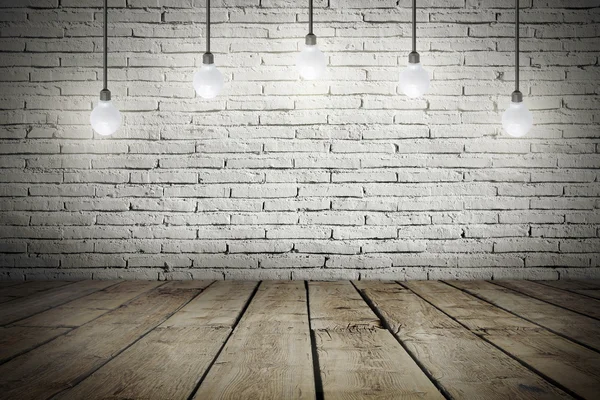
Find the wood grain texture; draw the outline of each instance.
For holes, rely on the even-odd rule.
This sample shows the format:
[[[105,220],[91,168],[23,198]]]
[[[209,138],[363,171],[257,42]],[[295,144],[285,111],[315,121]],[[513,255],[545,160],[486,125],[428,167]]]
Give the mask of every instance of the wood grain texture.
[[[539,373],[584,398],[594,398],[596,393],[600,393],[600,354],[552,333],[453,287],[440,282],[426,281],[405,282],[403,284],[438,308],[530,367]]]
[[[231,281],[219,281],[210,286],[207,290],[176,313],[161,325],[161,327],[174,327],[181,328],[189,326],[194,327],[221,327],[232,328],[239,316],[249,297],[258,284],[257,282]]]
[[[122,282],[91,294],[74,300],[20,321],[14,324],[21,326],[50,327],[68,327],[72,328],[80,326],[118,307],[145,292],[154,289],[163,284],[162,282],[150,281],[129,281],[127,282]]]
[[[489,282],[354,282],[368,301],[348,282],[308,282],[308,298],[304,282],[262,282],[242,318],[236,323],[258,283],[234,281],[204,282],[115,282],[83,295],[82,282],[69,284],[79,295],[70,301],[59,287],[40,291],[2,305],[14,304],[20,309],[36,310],[41,306],[37,298],[46,298],[53,306],[0,328],[0,399],[190,399],[314,399],[322,395],[323,399],[441,399],[443,395],[455,399],[537,399],[570,398],[552,382],[577,397],[595,399],[600,391],[600,353],[569,339],[550,328],[543,328],[534,318],[543,318],[546,324],[562,321],[564,330],[571,324],[586,330],[579,335],[593,339],[596,331],[583,325],[580,319],[598,321],[583,314],[596,307],[596,300],[568,290],[595,290],[596,282],[569,282],[564,290],[533,282],[507,282],[512,289]],[[451,285],[463,286],[515,307],[527,317]],[[313,342],[319,357],[313,361],[309,323],[315,328]],[[314,379],[314,366],[319,367],[317,388]],[[566,310],[566,306],[579,309],[580,313]],[[383,325],[372,306],[387,323]],[[547,296],[545,302],[531,296]]]
[[[529,281],[512,281],[494,281],[493,283],[506,288],[514,290],[529,296],[561,307],[566,308],[600,320],[600,300],[596,300],[576,294],[555,288]]]
[[[296,281],[284,282],[268,281],[262,283],[235,330],[199,388],[194,400],[216,399],[315,399],[315,389],[310,336],[304,283]]]
[[[580,294],[598,299],[600,299],[600,289],[597,285],[592,282],[584,281],[538,281],[538,283],[579,294]]]
[[[225,281],[213,284],[201,294],[151,332],[72,389],[61,393],[57,399],[165,399],[187,399],[229,335],[233,325],[243,309],[257,283]]]
[[[62,281],[31,281],[14,285],[10,285],[0,288],[0,303],[24,297],[51,289],[68,285],[74,282]]]
[[[382,328],[381,322],[378,318],[363,300],[360,295],[348,281],[342,281],[338,282],[310,282],[309,286],[311,314],[311,325],[313,330],[328,329],[332,330],[343,329],[359,329]]]
[[[350,282],[309,282],[309,296],[311,324],[320,328],[314,330],[324,395],[324,399],[444,399],[441,394],[409,355],[387,329],[383,328],[379,319],[368,306]]]
[[[11,326],[3,327],[0,331],[0,362],[36,347],[74,328],[82,325],[116,308],[144,292],[163,284],[159,282],[136,281],[119,283],[99,291],[72,301],[65,304],[42,312],[20,321]]]
[[[0,363],[4,362],[8,359],[34,348],[59,336],[69,331],[69,328],[45,327],[32,327],[11,326],[0,328]]]
[[[0,309],[0,325],[6,325],[40,312],[47,310],[53,307],[57,306],[116,284],[118,282],[112,281],[81,281],[72,284],[48,290],[38,293],[34,296],[30,296],[14,300],[5,304]]]
[[[483,281],[450,281],[451,285],[464,290],[508,311],[559,334],[563,335],[573,340],[600,351],[600,321],[533,298],[529,296]]]
[[[137,298],[124,306],[108,313],[89,323],[51,341],[0,366],[0,399],[45,399],[76,384],[112,358],[143,335],[161,323],[180,307],[197,295],[209,282],[196,281],[192,283],[170,282]]]
[[[419,361],[428,372],[449,395],[457,399],[479,399],[483,400],[504,399],[546,399],[569,398],[568,395],[551,385],[539,376],[479,337],[410,291],[395,283],[359,281],[355,283],[379,311],[396,335]]]

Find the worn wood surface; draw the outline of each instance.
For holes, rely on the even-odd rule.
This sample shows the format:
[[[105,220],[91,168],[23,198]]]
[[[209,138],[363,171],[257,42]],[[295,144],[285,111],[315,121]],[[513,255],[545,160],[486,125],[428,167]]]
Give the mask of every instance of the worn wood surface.
[[[511,282],[297,282],[186,281],[166,282],[97,282],[86,281],[51,284],[40,282],[0,284],[8,299],[0,308],[0,399],[105,399],[120,400],[143,399],[249,399],[461,399],[465,400],[595,398],[600,391],[600,360],[597,300],[589,294],[600,289],[600,281]]]
[[[438,308],[514,357],[533,368],[539,373],[558,383],[569,391],[583,397],[593,398],[600,387],[600,354],[539,327],[497,307],[441,282],[427,281],[409,282],[403,284]],[[520,287],[535,286],[533,282],[521,281],[525,284]]]
[[[4,304],[0,309],[0,326],[9,324],[25,318],[37,313],[41,312],[83,296],[87,295],[118,283],[114,281],[82,281],[41,292],[34,296],[28,296],[14,300]]]
[[[32,349],[40,345],[69,331],[69,328],[47,327],[34,327],[12,326],[0,327],[0,364],[17,355]]]
[[[90,321],[123,304],[144,292],[160,285],[160,282],[133,281],[135,282],[123,282],[48,310],[19,321],[13,325],[0,328],[0,362],[26,351],[34,348],[48,341]]]
[[[178,312],[151,332],[72,389],[62,393],[57,399],[132,399],[137,398],[162,400],[167,399],[187,399],[219,351],[251,295],[257,283],[241,282],[218,282],[212,285]]]
[[[492,282],[500,286],[520,292],[534,298],[595,318],[600,320],[600,301],[559,289],[529,281],[495,281]]]
[[[194,398],[198,400],[213,399],[315,399],[315,387],[305,288],[303,282],[280,282],[268,281],[262,283],[244,315],[221,353],[201,384]]]
[[[0,303],[28,296],[43,291],[67,285],[73,283],[66,281],[32,281],[23,283],[10,285],[6,285],[0,288]]]
[[[410,356],[387,329],[383,328],[377,316],[364,301],[350,282],[310,282],[309,287],[309,302],[311,314],[311,323],[314,331],[323,389],[324,399],[444,399],[442,395]]]
[[[76,384],[166,319],[179,308],[198,294],[208,283],[198,281],[195,288],[188,283],[173,282],[165,284],[125,305],[100,317],[95,320],[51,341],[0,366],[0,399],[45,399]]]
[[[538,283],[572,292],[575,293],[580,294],[598,299],[600,299],[600,286],[593,282],[583,281],[539,281]]]
[[[363,328],[382,328],[381,321],[364,302],[360,295],[353,287],[350,282],[343,281],[341,282],[310,282],[309,286],[311,299],[311,324],[313,330],[328,329],[332,330],[354,328],[358,329]]]
[[[450,281],[451,285],[464,290],[508,311],[577,342],[600,351],[600,321],[568,310],[488,282],[480,281]]]
[[[412,292],[395,283],[361,281],[356,283],[379,311],[392,330],[446,392],[453,398],[490,400],[495,399],[545,399],[568,398],[570,397],[492,345],[482,340],[476,335]]]
[[[72,328],[80,326],[104,314],[108,311],[115,309],[141,294],[162,285],[162,282],[148,281],[130,281],[117,284],[83,297],[82,297],[19,321],[14,325],[24,326],[47,327],[68,327]]]

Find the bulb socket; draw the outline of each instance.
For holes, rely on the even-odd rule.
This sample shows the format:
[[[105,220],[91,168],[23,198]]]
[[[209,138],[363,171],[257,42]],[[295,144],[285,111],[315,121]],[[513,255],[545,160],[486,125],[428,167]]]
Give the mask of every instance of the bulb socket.
[[[313,46],[317,44],[317,39],[316,35],[310,33],[306,35],[305,40],[305,44]]]
[[[408,59],[410,64],[416,64],[420,63],[420,56],[418,52],[416,52],[412,51],[414,52],[409,53],[409,57]]]
[[[203,54],[203,64],[214,64],[214,56],[212,53],[208,52]]]
[[[511,97],[511,101],[515,103],[521,103],[523,100],[523,94],[519,91],[513,91]]]
[[[102,89],[100,93],[100,100],[103,101],[110,101],[111,99],[111,92],[107,89]]]

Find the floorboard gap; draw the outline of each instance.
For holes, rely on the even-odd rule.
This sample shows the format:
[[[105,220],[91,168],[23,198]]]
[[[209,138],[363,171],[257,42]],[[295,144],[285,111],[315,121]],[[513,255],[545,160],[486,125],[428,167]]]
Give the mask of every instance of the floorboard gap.
[[[547,287],[564,291],[568,293],[573,294],[579,295],[589,299],[600,300],[596,297],[594,297],[587,294],[583,293],[570,289],[563,288],[546,284],[544,281],[531,281],[538,283]]]
[[[546,300],[535,297],[526,293],[524,293],[516,289],[511,288],[500,285],[492,281],[486,281],[497,286],[504,289],[511,291],[530,298],[547,304],[553,306],[558,307],[567,311],[572,312],[585,317],[600,321],[600,318],[599,318],[585,314],[579,311],[568,308],[559,304],[553,303]],[[536,281],[531,281],[534,282]]]
[[[126,305],[136,300],[141,296],[148,292],[149,290],[143,292],[131,299],[127,301],[115,308],[110,310],[106,310],[106,313],[100,315],[78,326],[74,327],[63,327],[69,329],[69,330],[65,332],[47,340],[41,343],[35,345],[17,354],[11,356],[4,359],[0,360],[0,365],[10,361],[20,356],[38,348],[58,338],[70,333],[75,330],[88,324],[100,318],[106,314]],[[33,315],[36,315],[48,311],[61,306],[57,306],[49,309]],[[168,282],[166,282],[150,290],[155,290]],[[72,300],[75,301],[80,299],[80,298]],[[24,326],[22,325],[14,325],[17,326]],[[44,328],[44,325],[39,327]],[[9,328],[12,324],[8,325]],[[120,282],[116,284],[123,283]],[[26,319],[30,317],[24,318]],[[58,326],[59,328],[62,326]]]
[[[379,319],[383,327],[389,331],[395,339],[403,348],[421,370],[433,384],[444,397],[448,400],[452,400],[454,399],[446,390],[431,374],[426,368],[418,359],[414,353],[398,338],[392,328],[387,322],[383,316],[373,302],[359,289],[353,284],[355,283],[351,281],[351,283],[365,302],[371,309]]]
[[[439,281],[441,282],[462,291],[467,294],[485,302],[505,311],[515,316],[538,326],[554,334],[570,341],[586,348],[595,352],[600,353],[600,349],[597,349],[589,345],[572,338],[564,334],[542,325],[534,321],[524,317],[508,309],[504,308],[489,301],[484,298],[477,295],[461,288],[457,287],[446,281]]]
[[[128,345],[116,352],[107,360],[84,376],[80,376],[71,387],[60,391],[51,396],[49,399],[53,399],[57,397],[62,393],[73,388],[107,364],[145,337],[176,313],[201,294],[215,282],[215,280],[201,290],[194,296],[179,306],[172,312],[167,314],[155,325],[150,329],[141,335],[135,340]],[[168,282],[167,280],[163,285],[158,286],[149,291],[144,292],[138,296],[136,298],[144,294],[157,290]],[[117,309],[123,306],[121,304]]]
[[[316,400],[324,400],[324,392],[319,361],[318,352],[316,344],[316,338],[315,333],[312,327],[310,308],[309,287],[308,281],[304,281],[306,292],[306,296],[307,312],[309,325],[311,345],[312,355],[313,360],[314,380],[315,386]]]
[[[198,391],[201,385],[217,360],[233,334],[238,325],[258,291],[259,288],[262,283],[261,280],[255,287],[248,299],[235,321],[228,335],[212,360],[188,397],[187,400],[192,400]]]
[[[50,290],[55,289],[62,287],[67,287],[78,282],[79,281],[68,281],[65,285],[54,287],[50,287],[22,296],[10,296],[11,298],[0,302],[3,306],[10,305],[9,303],[16,300],[25,299],[31,296],[38,295]],[[15,288],[15,286],[27,283],[38,282],[36,281],[25,281],[19,283],[15,285],[5,286],[1,289],[11,288]]]
[[[535,374],[576,399],[584,400],[584,398],[578,395],[546,375],[536,369],[522,360],[490,341],[483,335],[471,330],[467,326],[451,315],[436,306],[428,300],[420,295],[416,292],[398,282],[405,289],[410,291],[418,297],[451,319],[482,340],[491,345]],[[467,294],[477,298],[469,292],[464,292]],[[493,306],[500,308],[494,304],[490,303]],[[451,286],[451,285],[443,281],[442,282]],[[515,315],[516,316],[523,319],[521,316]]]
[[[103,288],[94,291],[89,293],[82,294],[79,296],[68,300],[62,303],[56,304],[49,308],[39,311],[3,325],[0,326],[5,327],[14,325],[18,325],[19,322],[27,319],[39,314],[67,304],[73,301],[78,300],[82,298],[99,292],[115,286],[123,282],[118,280],[118,282]],[[56,288],[54,289],[60,289],[65,288],[77,282],[73,282],[73,283]],[[10,302],[18,300],[27,299],[30,295],[23,297],[12,300]],[[2,303],[2,307],[8,307],[11,305],[7,303]],[[46,290],[33,294],[38,294],[46,292]]]

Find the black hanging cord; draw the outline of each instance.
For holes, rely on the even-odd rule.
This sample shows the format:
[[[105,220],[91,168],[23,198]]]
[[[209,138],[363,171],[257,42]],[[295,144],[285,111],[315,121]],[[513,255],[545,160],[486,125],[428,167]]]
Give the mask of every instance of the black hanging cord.
[[[210,34],[211,36],[210,27],[211,23],[210,22],[210,0],[206,0],[206,53],[210,53]]]
[[[416,52],[416,0],[413,0],[412,7],[412,52]]]
[[[519,52],[520,54],[519,45],[519,0],[515,0],[515,91],[519,93]]]
[[[309,34],[313,34],[313,0],[309,0]]]
[[[107,72],[108,68],[107,65],[108,43],[107,36],[108,38],[107,19],[107,4],[108,0],[104,0],[104,25],[103,36],[104,34],[103,41],[104,45],[103,52],[103,78],[104,90],[108,90],[107,87]]]

